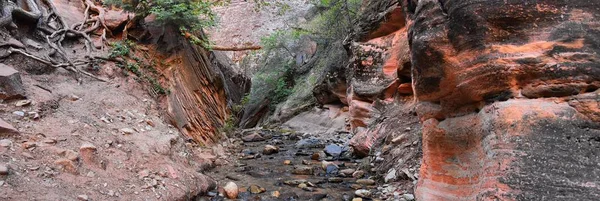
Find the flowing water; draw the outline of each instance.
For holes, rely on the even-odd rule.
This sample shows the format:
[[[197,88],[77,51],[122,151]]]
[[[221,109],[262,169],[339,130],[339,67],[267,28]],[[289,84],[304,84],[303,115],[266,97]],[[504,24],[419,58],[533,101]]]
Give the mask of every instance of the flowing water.
[[[213,169],[205,173],[215,179],[220,187],[231,181],[235,182],[241,190],[238,199],[243,200],[351,200],[355,195],[356,189],[371,189],[376,187],[372,184],[362,185],[356,183],[357,179],[363,179],[369,184],[369,176],[368,172],[359,178],[353,178],[351,169],[361,169],[361,167],[368,167],[368,163],[364,166],[363,160],[352,158],[343,144],[347,141],[349,135],[343,133],[336,135],[337,139],[326,140],[295,133],[262,130],[257,132],[267,140],[252,142],[244,142],[238,141],[237,146],[231,144],[227,150],[231,153],[228,164]],[[216,190],[206,195],[197,200],[225,200],[222,190]],[[269,155],[263,154],[263,149],[267,144],[279,147],[279,152]],[[251,192],[251,185],[256,185],[255,192]],[[323,151],[328,144],[327,152],[335,155],[327,154]],[[358,177],[360,173],[356,173],[354,177]],[[342,154],[336,156],[341,150]],[[263,188],[264,192],[258,189]]]

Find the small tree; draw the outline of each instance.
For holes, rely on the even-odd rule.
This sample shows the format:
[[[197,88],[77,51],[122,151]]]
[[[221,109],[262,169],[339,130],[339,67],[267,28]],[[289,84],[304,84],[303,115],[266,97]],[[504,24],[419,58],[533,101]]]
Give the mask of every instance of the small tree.
[[[194,31],[199,30],[204,27],[214,26],[216,23],[216,15],[212,8],[220,3],[204,0],[107,0],[105,4],[118,6],[129,12],[135,13],[135,17],[127,24],[124,30],[124,37],[126,37],[127,29],[138,23],[148,16],[152,14],[156,16],[156,22],[164,26],[186,31]]]

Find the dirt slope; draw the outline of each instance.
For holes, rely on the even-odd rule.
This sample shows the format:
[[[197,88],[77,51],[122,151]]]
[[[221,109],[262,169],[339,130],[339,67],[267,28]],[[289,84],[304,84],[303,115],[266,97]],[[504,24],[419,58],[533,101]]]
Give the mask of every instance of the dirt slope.
[[[199,149],[184,141],[176,129],[170,126],[164,121],[161,108],[132,77],[115,77],[109,84],[86,79],[79,83],[69,73],[59,70],[53,73],[38,75],[23,73],[22,78],[31,104],[23,107],[15,106],[15,101],[6,102],[0,105],[0,117],[14,126],[21,133],[9,136],[2,134],[2,140],[7,143],[0,147],[0,164],[8,166],[10,172],[5,176],[0,176],[0,199],[13,200],[74,200],[79,195],[85,195],[92,200],[180,200],[191,197],[207,188],[210,183],[208,178],[197,171],[199,167],[206,164],[205,159],[198,157]],[[113,66],[107,65],[102,67],[108,72],[121,70]],[[22,117],[12,112],[24,111],[27,117]],[[33,119],[29,112],[37,112],[39,118]],[[34,85],[42,86],[52,91],[51,93]]]

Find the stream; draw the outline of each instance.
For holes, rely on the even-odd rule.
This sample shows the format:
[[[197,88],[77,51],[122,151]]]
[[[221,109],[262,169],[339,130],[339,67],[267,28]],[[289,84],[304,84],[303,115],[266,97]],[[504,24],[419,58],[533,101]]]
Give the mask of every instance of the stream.
[[[377,186],[370,173],[373,164],[369,163],[369,157],[363,159],[353,158],[347,144],[351,134],[342,132],[328,137],[317,136],[282,130],[261,130],[243,131],[241,139],[234,139],[232,143],[224,149],[230,154],[228,162],[204,173],[217,181],[219,188],[196,200],[227,200],[227,192],[222,188],[229,182],[234,182],[239,189],[238,200],[369,200]]]

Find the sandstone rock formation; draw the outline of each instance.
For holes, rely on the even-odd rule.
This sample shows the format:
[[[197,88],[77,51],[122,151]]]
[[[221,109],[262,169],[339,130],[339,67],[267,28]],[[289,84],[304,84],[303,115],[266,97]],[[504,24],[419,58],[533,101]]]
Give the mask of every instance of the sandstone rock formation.
[[[599,196],[600,191],[593,184],[600,178],[597,166],[600,159],[597,148],[600,122],[595,119],[600,111],[596,109],[600,100],[596,98],[600,88],[599,49],[597,42],[600,36],[596,21],[591,20],[600,17],[600,3],[589,1],[521,1],[517,2],[495,1],[456,1],[450,2],[423,0],[415,4],[411,2],[406,4],[409,18],[413,23],[409,28],[411,46],[414,84],[416,97],[422,104],[423,110],[417,110],[423,123],[423,147],[424,155],[420,178],[416,193],[419,200],[538,200],[546,198],[561,199],[591,200]],[[577,97],[586,97],[586,101],[571,101]]]
[[[209,145],[215,143],[222,137],[218,131],[224,124],[230,114],[229,107],[238,102],[249,89],[249,79],[239,72],[232,70],[230,65],[224,56],[206,50],[193,44],[170,29],[166,33],[160,28],[153,28],[151,32],[154,38],[161,39],[155,41],[164,60],[171,64],[170,68],[164,69],[171,91],[167,98],[168,114],[173,124],[185,135],[202,144]]]
[[[353,142],[355,151],[366,152],[387,133],[379,131],[386,124],[377,120],[376,103],[392,101],[397,104],[410,103],[409,99],[390,99],[388,94],[407,95],[414,93],[416,108],[423,130],[423,157],[416,192],[417,200],[560,200],[564,199],[593,200],[600,195],[597,187],[600,176],[597,165],[600,161],[598,154],[600,119],[600,67],[599,51],[600,29],[594,19],[600,18],[600,3],[592,1],[470,1],[407,0],[399,4],[389,1],[367,2],[364,10],[373,17],[365,17],[349,44],[355,57],[353,68],[347,70],[350,81],[347,95],[354,128],[365,127],[357,130]]]

